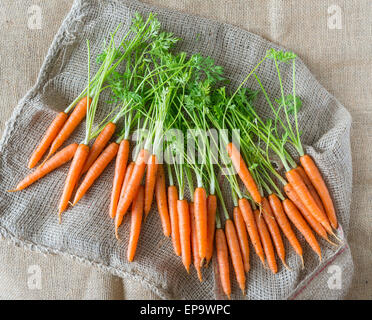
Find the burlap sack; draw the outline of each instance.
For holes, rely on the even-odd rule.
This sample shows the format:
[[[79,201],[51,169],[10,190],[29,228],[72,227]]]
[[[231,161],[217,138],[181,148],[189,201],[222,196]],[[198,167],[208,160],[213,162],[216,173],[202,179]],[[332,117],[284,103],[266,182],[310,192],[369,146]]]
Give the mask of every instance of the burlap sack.
[[[225,24],[166,10],[150,7],[136,1],[75,1],[55,38],[40,72],[37,83],[20,102],[9,121],[0,145],[1,154],[0,167],[0,234],[20,246],[47,253],[57,253],[93,265],[120,276],[138,281],[165,299],[204,299],[223,298],[216,273],[216,266],[203,270],[204,282],[200,284],[193,269],[190,276],[185,271],[180,259],[174,255],[170,240],[163,237],[158,216],[154,207],[143,227],[135,263],[126,263],[127,236],[130,222],[126,220],[121,230],[121,242],[116,241],[113,231],[113,225],[107,214],[114,166],[109,167],[78,205],[64,213],[62,225],[58,224],[57,207],[68,165],[52,173],[23,192],[17,193],[6,193],[22,178],[29,173],[26,163],[35,146],[58,110],[62,110],[81,90],[86,83],[87,59],[85,39],[90,39],[92,56],[99,54],[104,38],[122,22],[121,35],[127,30],[134,12],[147,13],[151,11],[157,13],[164,29],[171,31],[183,39],[177,49],[191,53],[198,52],[210,56],[223,67],[234,88],[270,47],[280,47],[253,34]],[[348,229],[351,192],[351,162],[349,136],[351,118],[347,111],[317,82],[303,63],[297,60],[297,92],[304,102],[300,117],[300,125],[303,130],[303,142],[308,153],[314,157],[322,172],[333,196],[340,224],[338,235],[343,241],[342,245],[336,248],[321,240],[323,259],[321,265],[300,236],[304,249],[305,269],[301,269],[300,262],[286,242],[290,271],[281,266],[277,275],[273,275],[261,266],[256,256],[252,255],[251,270],[247,277],[247,295],[242,298],[234,282],[234,298],[258,299],[341,298],[347,291],[352,276],[353,266],[346,238]],[[272,62],[261,67],[259,74],[271,97],[277,97],[279,90]],[[291,69],[282,70],[285,88],[291,88]],[[70,140],[80,142],[85,132],[82,124]],[[262,97],[257,103],[263,116],[270,114]],[[97,115],[99,121],[107,111],[107,106],[103,103]],[[247,84],[254,87],[254,83]]]

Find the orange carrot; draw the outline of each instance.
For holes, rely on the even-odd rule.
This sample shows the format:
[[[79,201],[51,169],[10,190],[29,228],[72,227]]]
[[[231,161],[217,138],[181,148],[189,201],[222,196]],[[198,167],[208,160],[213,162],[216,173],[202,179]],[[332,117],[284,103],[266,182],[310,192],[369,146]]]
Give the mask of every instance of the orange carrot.
[[[248,232],[255,251],[259,257],[263,265],[265,265],[265,260],[264,253],[261,242],[255,218],[250,205],[247,199],[243,198],[239,200],[239,207],[241,211],[243,218],[245,222],[246,226]]]
[[[180,239],[182,256],[182,260],[185,267],[189,274],[189,268],[191,261],[191,246],[190,242],[191,230],[191,224],[190,220],[189,205],[186,199],[181,200],[177,200],[177,208],[179,223]]]
[[[119,203],[120,202],[120,198],[121,199],[124,197],[125,191],[131,176],[135,165],[135,162],[132,161],[128,166],[123,183],[119,199]],[[118,237],[117,231],[116,233],[117,237]],[[115,215],[116,217],[116,214]]]
[[[284,210],[282,204],[280,200],[275,194],[271,194],[270,196],[269,194],[269,200],[272,211],[281,229],[287,238],[291,245],[295,251],[300,257],[302,262],[303,260],[303,251],[301,246],[293,230],[287,217],[284,212]]]
[[[258,210],[255,210],[254,213],[260,236],[265,253],[268,264],[270,269],[274,274],[277,273],[277,265],[276,261],[275,254],[271,238],[266,224],[264,219],[260,214]]]
[[[162,225],[164,236],[169,237],[171,233],[171,226],[170,222],[169,215],[167,200],[166,186],[163,165],[159,163],[157,172],[158,171],[156,179],[155,194],[158,209],[158,213],[159,213]],[[145,188],[145,193],[146,191],[146,186]],[[145,194],[145,198],[146,200],[146,196]]]
[[[309,178],[304,170],[301,166],[297,166],[296,169],[301,178],[304,182],[309,191],[319,208],[325,213],[325,210],[321,200],[316,190],[312,184]]]
[[[124,180],[122,186],[120,194],[119,201],[120,203],[120,199],[124,197],[126,188],[128,184],[134,168],[135,164],[135,163],[133,160],[128,166],[127,170],[126,171]]]
[[[47,157],[48,158],[57,151],[60,146],[67,140],[75,129],[80,123],[86,115],[87,109],[87,98],[85,95],[79,102],[76,106],[71,114],[54,140],[51,146],[49,153]],[[89,106],[91,102],[91,98],[89,98]]]
[[[329,241],[326,230],[323,227],[315,218],[310,212],[306,206],[303,203],[291,184],[288,184],[284,186],[284,190],[286,193],[289,199],[294,203],[310,226],[317,234],[326,240]]]
[[[235,228],[233,223],[231,219],[227,219],[225,223],[225,233],[230,254],[230,255],[235,273],[239,286],[242,292],[244,296],[245,290],[245,284],[246,280],[244,266],[241,252],[239,242]]]
[[[249,255],[249,247],[248,236],[244,220],[241,211],[238,207],[234,207],[233,214],[235,226],[237,233],[241,251],[244,267],[244,269],[246,273],[248,272],[250,268]]]
[[[178,193],[177,189],[174,185],[170,185],[168,188],[168,204],[171,226],[171,234],[172,242],[175,254],[178,256],[182,255],[181,254],[181,249],[180,238],[179,225],[177,207]]]
[[[95,181],[102,173],[109,163],[113,160],[117,153],[119,146],[116,142],[112,142],[109,146],[107,146],[100,156],[96,160],[89,169],[84,179],[77,190],[74,198],[73,205],[75,205],[84,195]]]
[[[302,217],[296,207],[291,200],[287,199],[286,199],[282,202],[285,211],[288,217],[298,230],[299,230],[313,250],[315,252],[318,254],[320,261],[321,259],[321,250],[319,245],[313,233],[310,228]]]
[[[34,167],[40,160],[43,156],[67,120],[68,116],[65,112],[60,112],[55,118],[48,128],[44,135],[44,136],[34,151],[29,161],[28,166],[30,169]]]
[[[286,176],[289,183],[291,184],[295,191],[301,199],[302,203],[306,206],[311,213],[323,226],[329,233],[333,233],[332,228],[330,224],[326,215],[320,210],[315,201],[311,195],[305,184],[298,173],[295,169],[291,169],[290,171],[286,172]]]
[[[191,241],[192,245],[193,263],[196,270],[200,282],[202,282],[201,264],[202,262],[199,255],[198,241],[197,237],[196,226],[194,208],[194,203],[191,202],[189,206],[190,215],[191,223]]]
[[[130,144],[128,140],[121,140],[120,144],[116,159],[115,168],[115,172],[113,182],[113,187],[111,196],[110,207],[110,217],[113,218],[115,217],[118,203],[120,196],[120,194],[124,179],[127,168],[127,164],[128,160]]]
[[[146,173],[145,184],[145,194],[144,211],[146,217],[149,212],[150,212],[152,204],[157,176],[158,165],[156,157],[156,155],[152,154],[149,159],[148,161]],[[163,171],[163,175],[164,177],[164,173]]]
[[[136,161],[131,175],[127,185],[124,191],[124,195],[119,201],[117,211],[115,218],[115,231],[117,235],[118,229],[122,222],[123,218],[132,202],[137,192],[144,174],[147,160],[149,155],[148,150],[142,149],[139,154]]]
[[[137,194],[133,202],[131,213],[131,222],[129,242],[128,246],[127,257],[128,261],[132,262],[134,258],[136,251],[137,246],[141,228],[143,212],[144,202],[144,187],[141,185],[138,190]]]
[[[194,194],[195,217],[196,225],[196,230],[198,242],[199,250],[199,255],[202,262],[206,256],[207,244],[207,200],[205,188],[199,187],[195,189]]]
[[[79,177],[85,161],[89,153],[89,147],[84,144],[80,144],[76,151],[73,159],[68,173],[66,179],[62,196],[60,200],[59,207],[59,216],[61,220],[61,215],[63,211],[65,211],[67,207],[73,191]]]
[[[217,197],[214,195],[209,194],[207,198],[207,242],[206,259],[207,265],[211,259],[213,255],[214,244],[215,226],[216,217],[217,203]]]
[[[74,143],[66,147],[60,151],[44,163],[44,165],[39,167],[33,172],[26,177],[20,182],[18,184],[15,190],[10,191],[18,191],[22,190],[26,188],[52,171],[69,161],[73,158],[77,148],[78,144]]]
[[[110,122],[109,122],[100,133],[96,139],[90,150],[88,157],[83,168],[82,173],[83,174],[88,171],[91,166],[101,153],[114,133],[116,129],[116,125],[114,123]]]
[[[300,157],[300,161],[303,167],[316,190],[321,198],[327,215],[333,228],[337,228],[338,224],[336,215],[332,199],[329,193],[329,191],[324,181],[318,168],[312,158],[308,155],[303,155],[305,156]]]
[[[256,183],[250,173],[245,163],[245,162],[240,153],[233,143],[229,143],[227,146],[227,150],[235,169],[236,169],[239,176],[242,181],[255,202],[257,203],[261,203],[261,195],[259,191]]]
[[[263,197],[262,206],[262,210],[264,219],[268,228],[277,253],[279,258],[280,258],[285,267],[289,268],[288,267],[285,260],[285,250],[283,241],[280,232],[279,227],[271,209],[270,205],[267,199]]]
[[[217,260],[218,264],[221,283],[224,292],[230,300],[231,290],[230,275],[229,266],[228,251],[225,234],[221,228],[217,228],[216,233],[216,240],[215,238],[216,246]]]

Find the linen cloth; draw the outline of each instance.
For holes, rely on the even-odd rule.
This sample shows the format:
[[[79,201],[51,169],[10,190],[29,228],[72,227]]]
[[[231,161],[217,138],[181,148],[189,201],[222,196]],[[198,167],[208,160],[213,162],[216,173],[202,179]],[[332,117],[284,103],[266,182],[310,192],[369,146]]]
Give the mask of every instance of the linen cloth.
[[[306,289],[297,294],[296,297],[301,297],[301,294],[306,293],[306,291],[310,291]],[[339,256],[341,256],[348,253],[348,249],[346,249],[340,253],[339,252]],[[314,281],[310,282],[312,283],[309,283],[307,288],[313,284],[314,284]],[[345,273],[348,271],[346,270],[350,270],[350,266],[349,265],[347,269],[346,267]],[[345,225],[345,226],[347,230],[347,222],[346,222],[342,224]],[[335,297],[340,297],[340,295],[336,293]],[[319,291],[319,289],[315,288],[315,291]],[[346,291],[348,289],[343,288],[344,290],[342,291]],[[344,286],[347,287],[347,284]],[[332,297],[330,296],[328,295],[328,297]],[[294,50],[297,51],[298,53],[298,50]],[[280,42],[282,43],[281,40]],[[308,295],[307,297],[309,297]],[[336,291],[337,293],[337,290]],[[305,296],[306,298],[306,295]]]

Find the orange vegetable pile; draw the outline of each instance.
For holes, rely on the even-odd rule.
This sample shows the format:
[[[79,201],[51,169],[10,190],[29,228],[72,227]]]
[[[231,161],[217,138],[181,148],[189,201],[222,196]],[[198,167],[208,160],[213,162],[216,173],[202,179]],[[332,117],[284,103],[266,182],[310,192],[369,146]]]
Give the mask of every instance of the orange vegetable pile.
[[[119,45],[115,47],[114,36],[118,29],[111,35],[109,44],[97,59],[98,69],[94,77],[90,78],[90,61],[88,41],[88,73],[87,86],[64,112],[59,113],[46,131],[29,160],[28,167],[33,168],[46,157],[37,168],[19,183],[14,191],[21,191],[71,160],[58,209],[60,219],[69,206],[79,206],[79,201],[89,201],[89,189],[111,162],[115,160],[110,206],[105,213],[113,219],[113,231],[119,240],[121,234],[120,229],[126,214],[130,213],[130,231],[127,254],[128,261],[135,260],[137,246],[141,244],[141,231],[144,222],[155,202],[164,237],[171,237],[174,252],[181,260],[188,273],[193,263],[199,280],[203,281],[203,270],[209,266],[211,259],[215,256],[222,288],[227,297],[231,296],[230,274],[232,269],[243,295],[246,289],[246,275],[250,270],[251,251],[274,274],[281,271],[281,264],[290,271],[286,261],[285,238],[303,263],[303,245],[296,236],[302,234],[308,245],[321,260],[322,256],[319,238],[335,245],[330,239],[338,225],[333,201],[320,171],[311,156],[305,153],[301,142],[298,115],[303,104],[295,91],[295,76],[293,76],[293,89],[287,96],[283,87],[280,65],[284,63],[291,64],[295,75],[295,54],[271,49],[249,73],[237,90],[231,93],[223,85],[223,70],[210,59],[197,54],[188,57],[185,53],[174,54],[170,50],[178,40],[172,34],[160,31],[159,21],[151,13],[146,21],[136,13],[130,30]],[[281,96],[273,102],[256,73],[261,64],[271,62],[276,66]],[[106,103],[98,100],[102,90],[110,90],[115,107],[107,111],[105,119],[99,123],[94,119],[97,108],[108,108]],[[258,94],[263,95],[273,112],[273,118],[263,119],[254,106]],[[83,141],[64,146],[66,140],[86,117],[86,134]],[[172,129],[189,136],[199,157],[194,157],[187,152],[183,139],[171,137]],[[222,179],[228,182],[234,206],[230,213],[223,199],[227,191],[222,192],[220,186]],[[259,88],[254,91],[242,86],[253,76]],[[228,132],[219,139],[207,134],[210,128]],[[130,141],[133,132],[137,135],[137,145],[131,158]],[[297,152],[298,161],[285,148],[291,143]],[[284,170],[279,170],[273,164],[273,158],[280,161]],[[190,199],[185,198],[186,186],[190,193]],[[240,135],[236,135],[235,129],[239,129]]]

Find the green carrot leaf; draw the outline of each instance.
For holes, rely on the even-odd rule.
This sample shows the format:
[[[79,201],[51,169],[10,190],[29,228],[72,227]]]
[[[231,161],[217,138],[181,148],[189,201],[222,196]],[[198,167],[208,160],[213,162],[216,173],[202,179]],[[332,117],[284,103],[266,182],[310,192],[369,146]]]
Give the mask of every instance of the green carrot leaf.
[[[302,105],[302,102],[299,96],[297,96],[294,98],[292,94],[288,94],[283,98],[275,99],[276,101],[279,105],[279,107],[286,107],[289,114],[295,114],[296,111],[296,113],[301,109]]]
[[[271,48],[271,49],[267,51],[267,58],[274,60],[280,61],[281,62],[286,63],[293,60],[298,56],[292,52],[286,52],[282,50],[280,51],[278,51],[273,48]]]

